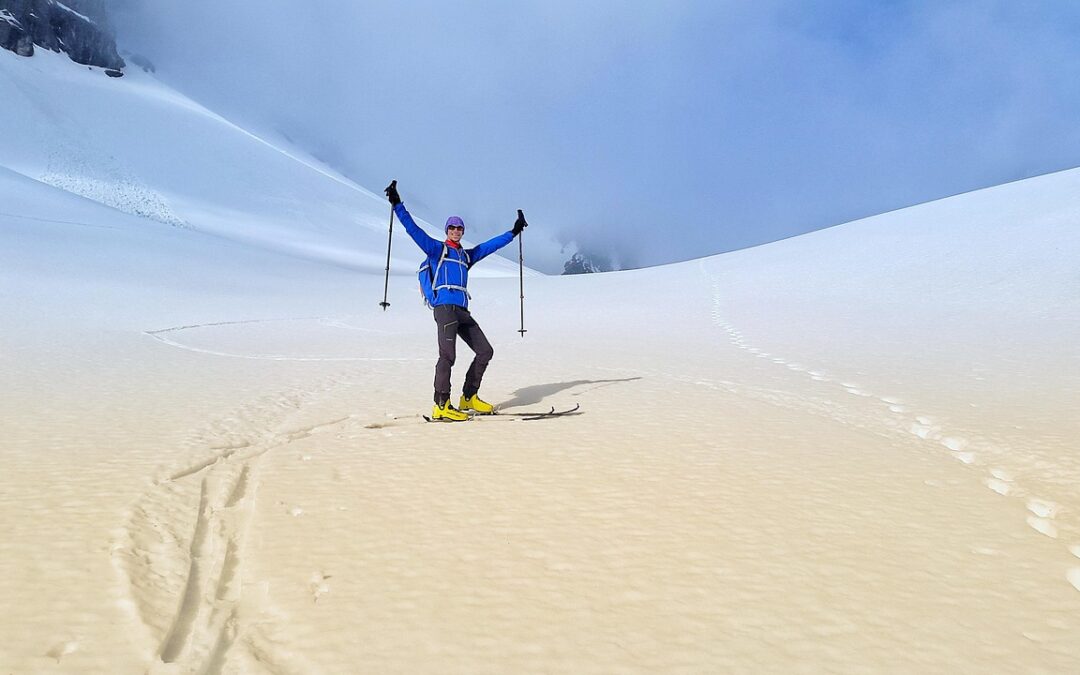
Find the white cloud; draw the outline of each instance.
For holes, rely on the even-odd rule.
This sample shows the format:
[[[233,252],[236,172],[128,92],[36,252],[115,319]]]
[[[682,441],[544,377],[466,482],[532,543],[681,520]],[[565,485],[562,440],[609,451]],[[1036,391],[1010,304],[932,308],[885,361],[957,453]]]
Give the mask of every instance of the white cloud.
[[[507,228],[517,208],[527,209],[539,267],[557,272],[567,256],[562,241],[644,265],[692,257],[771,239],[967,189],[1075,165],[1080,151],[1077,43],[1080,11],[1058,3],[954,2],[871,3],[837,0],[811,4],[783,2],[689,2],[623,5],[609,3],[479,2],[453,6],[432,0],[361,6],[341,0],[318,0],[296,7],[204,0],[151,7],[115,0],[127,10],[120,37],[153,58],[162,78],[251,125],[280,129],[373,190],[396,177],[419,215],[436,222],[456,212],[474,224],[473,237]]]

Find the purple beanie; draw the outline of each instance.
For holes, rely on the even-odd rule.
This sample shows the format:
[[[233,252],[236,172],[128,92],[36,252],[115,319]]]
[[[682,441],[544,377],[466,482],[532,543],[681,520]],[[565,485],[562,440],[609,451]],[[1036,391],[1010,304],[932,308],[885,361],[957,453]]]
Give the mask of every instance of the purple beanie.
[[[450,216],[447,220],[444,228],[444,232],[448,231],[451,226],[461,226],[464,230],[464,222],[460,217],[456,216]]]

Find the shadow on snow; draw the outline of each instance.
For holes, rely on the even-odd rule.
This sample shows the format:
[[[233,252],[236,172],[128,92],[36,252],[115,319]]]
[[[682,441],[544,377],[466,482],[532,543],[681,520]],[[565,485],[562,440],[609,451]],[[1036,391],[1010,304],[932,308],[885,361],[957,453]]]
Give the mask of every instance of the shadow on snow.
[[[607,386],[642,379],[641,377],[632,377],[630,378],[603,380],[577,380],[564,382],[534,385],[522,388],[513,392],[513,398],[498,404],[498,409],[505,409],[538,404],[548,397],[571,388],[588,385],[596,385],[577,393],[582,393]]]

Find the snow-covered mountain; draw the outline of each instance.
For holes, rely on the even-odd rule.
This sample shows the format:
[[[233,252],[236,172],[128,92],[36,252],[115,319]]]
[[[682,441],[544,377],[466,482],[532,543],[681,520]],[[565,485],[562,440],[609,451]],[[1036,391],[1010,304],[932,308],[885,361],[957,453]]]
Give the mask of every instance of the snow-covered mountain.
[[[112,80],[44,50],[29,59],[0,51],[0,318],[0,598],[0,672],[713,672],[797,671],[1071,672],[1080,658],[1080,450],[1080,226],[1080,170],[1066,171],[933,202],[751,249],[650,269],[518,280],[516,261],[489,259],[476,269],[472,308],[496,350],[481,393],[506,410],[582,404],[578,415],[520,424],[507,414],[456,425],[426,424],[437,330],[415,291],[416,249],[397,229],[389,311],[381,310],[388,208],[382,196],[355,185],[280,139],[258,138],[137,70]],[[459,385],[469,352],[460,345],[454,383]]]
[[[384,270],[389,212],[384,196],[360,187],[281,139],[261,139],[161,83],[151,74],[134,68],[124,79],[114,80],[76,66],[63,55],[40,49],[31,59],[0,51],[0,100],[4,100],[5,136],[0,147],[0,165],[30,178],[132,215],[174,226],[364,271]],[[412,244],[399,241],[392,269],[397,274],[414,274],[418,255]],[[517,263],[496,257],[477,268],[476,275],[517,274]],[[408,185],[401,185],[402,195],[408,205]],[[428,228],[437,237],[442,229]]]

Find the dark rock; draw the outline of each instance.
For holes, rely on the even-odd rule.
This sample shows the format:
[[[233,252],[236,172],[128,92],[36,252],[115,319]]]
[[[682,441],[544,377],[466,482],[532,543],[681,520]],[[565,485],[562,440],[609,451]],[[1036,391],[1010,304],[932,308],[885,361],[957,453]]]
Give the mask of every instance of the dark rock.
[[[22,56],[32,56],[34,45],[57,52],[65,53],[76,63],[117,71],[127,66],[117,51],[114,34],[108,22],[103,0],[0,0],[0,46]]]
[[[596,262],[587,255],[580,253],[575,253],[564,265],[563,275],[567,275],[593,273],[604,271],[604,267]]]
[[[27,57],[33,56],[34,52],[34,45],[31,36],[27,34],[16,37],[13,49],[12,49],[17,55]]]
[[[107,76],[116,78],[123,77],[123,72],[119,70],[108,69],[104,71]]]
[[[0,47],[10,50],[21,56],[33,56],[33,42],[23,23],[9,5],[14,3],[0,1]]]

